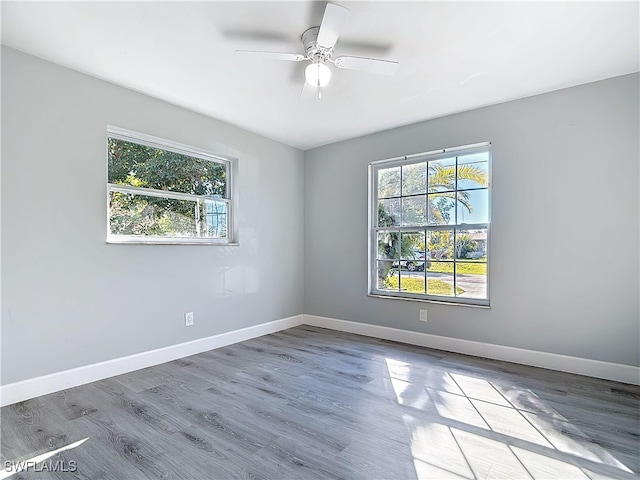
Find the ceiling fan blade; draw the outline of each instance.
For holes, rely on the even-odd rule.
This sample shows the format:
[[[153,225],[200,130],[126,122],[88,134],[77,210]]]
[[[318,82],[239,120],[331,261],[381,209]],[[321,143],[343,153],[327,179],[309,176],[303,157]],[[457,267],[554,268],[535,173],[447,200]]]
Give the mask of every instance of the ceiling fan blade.
[[[286,53],[272,52],[261,51],[241,50],[236,50],[236,53],[240,53],[246,55],[267,59],[275,60],[292,61],[297,62],[302,61],[306,59],[305,55],[299,54]]]
[[[399,62],[362,57],[346,56],[342,56],[335,59],[334,63],[338,68],[355,70],[378,74],[385,75],[391,75],[395,74],[399,66]]]
[[[335,45],[343,27],[350,15],[350,11],[346,8],[335,4],[327,3],[321,24],[318,33],[317,40],[317,44],[326,48],[333,48]]]

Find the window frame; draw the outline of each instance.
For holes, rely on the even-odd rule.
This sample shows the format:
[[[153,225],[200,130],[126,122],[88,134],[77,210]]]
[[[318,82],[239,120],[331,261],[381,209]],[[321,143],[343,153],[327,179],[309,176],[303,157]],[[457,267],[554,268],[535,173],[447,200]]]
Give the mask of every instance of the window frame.
[[[462,146],[442,149],[397,157],[369,162],[368,170],[368,296],[382,298],[399,299],[422,302],[485,308],[490,308],[490,261],[492,198],[492,145],[490,141]],[[404,226],[400,225],[392,227],[393,231],[404,232],[415,232],[420,230],[425,232],[443,230],[460,230],[487,229],[486,248],[487,262],[486,299],[467,298],[454,296],[450,297],[430,294],[413,293],[389,290],[381,290],[377,288],[378,263],[378,231],[388,231],[391,227],[378,227],[378,170],[395,167],[400,167],[425,161],[427,162],[487,151],[488,155],[487,168],[488,175],[487,192],[487,222],[471,224],[461,223],[442,225]],[[452,261],[454,265],[453,277],[455,282],[455,265],[457,261],[454,254]],[[399,258],[398,267],[403,258]],[[425,268],[425,282],[427,280]],[[456,172],[456,184],[458,180]]]
[[[234,157],[217,155],[201,149],[177,142],[130,130],[108,125],[105,138],[106,176],[106,221],[107,235],[106,242],[112,244],[160,244],[183,245],[222,245],[227,246],[238,245],[237,198],[238,159]],[[108,174],[109,162],[109,139],[114,139],[146,146],[225,165],[226,177],[226,190],[224,198],[215,198],[216,201],[224,201],[227,206],[227,238],[183,237],[132,235],[115,235],[111,233],[110,224],[110,192],[118,192],[172,199],[192,201],[207,199],[213,199],[208,196],[144,188],[110,183]]]

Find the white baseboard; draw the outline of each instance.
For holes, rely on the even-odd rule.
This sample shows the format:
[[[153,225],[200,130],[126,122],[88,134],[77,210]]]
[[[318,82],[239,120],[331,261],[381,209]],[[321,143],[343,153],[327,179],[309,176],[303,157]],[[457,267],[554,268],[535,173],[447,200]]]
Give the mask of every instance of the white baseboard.
[[[516,363],[639,385],[640,381],[640,368],[631,366],[575,357],[440,336],[330,318],[304,314],[162,348],[13,383],[0,386],[0,407],[28,399],[122,374],[269,334],[304,324],[335,330],[453,352]]]
[[[295,316],[187,342],[85,366],[0,386],[0,406],[8,405],[28,399],[81,385],[148,367],[254,338],[301,325],[303,321],[303,315]]]
[[[640,367],[619,364],[583,358],[491,344],[434,335],[386,327],[304,314],[304,324],[372,337],[453,352],[544,368],[638,385],[640,384]]]

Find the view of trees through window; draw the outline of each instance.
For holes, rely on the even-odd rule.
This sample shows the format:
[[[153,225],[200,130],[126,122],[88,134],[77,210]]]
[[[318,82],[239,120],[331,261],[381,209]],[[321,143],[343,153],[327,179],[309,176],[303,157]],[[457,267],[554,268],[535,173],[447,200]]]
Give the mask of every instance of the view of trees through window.
[[[487,242],[489,222],[489,151],[486,147],[447,156],[439,155],[432,160],[428,157],[419,161],[407,161],[386,165],[382,162],[374,167],[374,202],[377,206],[377,214],[374,220],[374,233],[377,245],[375,263],[375,290],[387,293],[400,292],[417,296],[454,297],[480,300],[476,304],[487,300]]]
[[[109,235],[116,236],[195,238],[226,238],[228,233],[228,211],[229,201],[227,197],[228,165],[224,163],[139,144],[115,138],[108,139]]]

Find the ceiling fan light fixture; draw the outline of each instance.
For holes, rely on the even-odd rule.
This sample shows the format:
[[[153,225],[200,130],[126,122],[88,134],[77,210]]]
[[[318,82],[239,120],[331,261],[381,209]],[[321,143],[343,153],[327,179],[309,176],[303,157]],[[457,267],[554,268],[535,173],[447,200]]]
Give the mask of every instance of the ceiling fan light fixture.
[[[322,87],[326,86],[329,82],[331,77],[331,70],[324,62],[320,61],[316,61],[308,65],[305,70],[305,76],[306,82],[310,85],[314,87]]]

